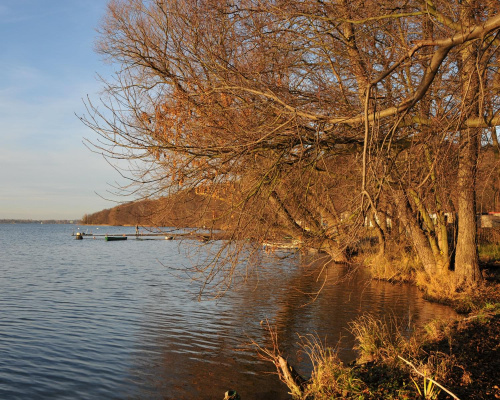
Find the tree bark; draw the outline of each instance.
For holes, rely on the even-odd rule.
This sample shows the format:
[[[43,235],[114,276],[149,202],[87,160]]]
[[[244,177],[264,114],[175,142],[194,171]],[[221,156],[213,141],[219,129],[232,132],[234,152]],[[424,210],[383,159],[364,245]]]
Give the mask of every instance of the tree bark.
[[[473,283],[480,281],[481,277],[479,266],[477,244],[476,198],[475,186],[476,182],[476,165],[478,153],[478,138],[477,129],[469,129],[461,133],[460,138],[460,146],[458,180],[459,187],[458,200],[458,229],[457,244],[455,260],[455,273],[458,284]]]
[[[455,261],[455,272],[457,284],[475,283],[481,280],[479,265],[477,245],[476,198],[476,175],[479,147],[479,142],[481,133],[479,128],[468,128],[460,132],[459,141],[458,200],[458,228],[457,245]],[[473,43],[465,47],[460,54],[463,65],[462,80],[462,95],[463,101],[462,120],[479,116],[479,78],[476,63],[478,54],[477,44]],[[474,0],[463,5],[461,12],[461,21],[465,24],[474,25],[474,11],[477,1]]]
[[[406,229],[407,234],[410,236],[410,239],[424,269],[431,277],[436,275],[438,271],[434,254],[424,233],[419,225],[416,217],[411,209],[407,195],[403,190],[395,190],[393,193],[394,202],[398,211],[400,221]]]

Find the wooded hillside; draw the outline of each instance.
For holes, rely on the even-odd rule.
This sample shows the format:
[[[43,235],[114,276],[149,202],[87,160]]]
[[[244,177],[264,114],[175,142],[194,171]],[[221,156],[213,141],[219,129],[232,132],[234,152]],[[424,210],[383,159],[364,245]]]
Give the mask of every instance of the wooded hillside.
[[[188,190],[169,197],[164,197],[153,200],[144,200],[131,202],[90,214],[85,214],[82,218],[82,223],[92,225],[125,225],[158,226],[199,227],[205,226],[219,229],[225,226],[231,217],[224,212],[227,208],[222,201],[209,196],[198,194],[193,190]]]

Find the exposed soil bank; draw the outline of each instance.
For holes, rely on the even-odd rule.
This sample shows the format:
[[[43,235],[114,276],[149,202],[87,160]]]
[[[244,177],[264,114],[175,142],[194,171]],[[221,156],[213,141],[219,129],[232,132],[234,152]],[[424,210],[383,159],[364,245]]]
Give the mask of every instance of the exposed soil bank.
[[[449,336],[437,342],[425,346],[425,350],[430,354],[434,352],[441,352],[447,354],[456,359],[457,367],[452,369],[446,386],[461,399],[491,399],[500,398],[500,314],[486,315],[480,315],[467,318],[462,321],[452,324]],[[463,371],[459,366],[463,366]]]
[[[500,287],[498,262],[491,262],[483,266],[485,281],[480,285],[458,292],[453,298],[439,299],[463,314],[451,322],[436,321],[428,324],[409,339],[403,326],[388,326],[386,321],[379,321],[373,318],[361,318],[355,321],[354,335],[358,344],[359,358],[354,364],[344,365],[327,351],[320,351],[312,358],[314,370],[311,378],[297,390],[295,398],[300,400],[355,399],[500,399]],[[442,389],[418,373],[434,380],[447,390]]]

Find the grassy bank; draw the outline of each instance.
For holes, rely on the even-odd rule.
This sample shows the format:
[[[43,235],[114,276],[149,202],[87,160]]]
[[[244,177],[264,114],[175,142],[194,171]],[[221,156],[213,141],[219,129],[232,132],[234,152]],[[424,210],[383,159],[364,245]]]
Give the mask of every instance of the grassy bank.
[[[472,314],[450,323],[444,324],[437,321],[428,324],[410,338],[405,337],[397,326],[366,318],[356,321],[353,325],[353,330],[359,343],[360,361],[351,371],[354,376],[366,384],[366,395],[360,396],[353,392],[354,398],[384,398],[403,399],[434,398],[487,399],[500,398],[500,390],[497,385],[500,381],[500,304],[489,304]]]
[[[302,348],[311,360],[314,368],[310,379],[306,380],[296,376],[292,368],[283,365],[283,359],[275,349],[264,356],[277,365],[281,378],[289,387],[294,399],[445,399],[500,399],[500,303],[486,305],[473,313],[446,324],[435,320],[409,336],[407,326],[400,325],[397,321],[381,321],[368,316],[363,316],[352,323],[350,328],[356,338],[359,357],[355,363],[346,366],[339,360],[334,349],[325,348],[313,337],[302,338]]]
[[[354,262],[366,267],[373,278],[393,283],[400,282],[408,282],[414,284],[423,292],[426,299],[430,301],[437,302],[451,306],[460,313],[468,313],[478,310],[486,304],[499,301],[498,292],[498,286],[500,282],[500,243],[485,242],[478,245],[480,267],[484,280],[478,285],[467,287],[458,287],[452,271],[433,277],[429,276],[422,268],[417,257],[402,243],[395,242],[390,244],[387,251],[382,255],[378,254],[378,248],[376,243],[362,248]]]
[[[350,329],[356,339],[359,357],[356,362],[350,365],[343,364],[336,355],[335,349],[324,348],[316,339],[309,337],[303,338],[302,347],[314,366],[310,379],[293,378],[293,371],[287,373],[276,343],[274,351],[265,353],[265,357],[275,363],[282,379],[289,387],[294,399],[463,399],[500,399],[500,248],[498,244],[484,244],[479,247],[482,272],[485,279],[480,285],[459,289],[446,286],[446,282],[431,281],[421,273],[417,261],[402,249],[395,249],[392,257],[381,259],[365,251],[365,260],[375,277],[393,282],[411,281],[422,289],[429,300],[448,304],[460,313],[459,318],[451,322],[434,321],[409,334],[408,325],[397,321],[381,321],[369,316],[363,316],[352,323]]]

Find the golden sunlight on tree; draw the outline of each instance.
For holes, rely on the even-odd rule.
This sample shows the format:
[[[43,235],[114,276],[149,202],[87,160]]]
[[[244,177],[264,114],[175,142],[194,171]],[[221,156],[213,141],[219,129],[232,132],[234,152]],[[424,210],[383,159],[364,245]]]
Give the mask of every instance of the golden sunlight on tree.
[[[387,243],[403,242],[417,256],[428,279],[454,281],[457,287],[481,280],[478,264],[476,224],[476,197],[477,165],[486,142],[481,139],[500,125],[499,82],[500,7],[496,0],[325,1],[241,0],[223,2],[212,0],[111,0],[101,28],[96,50],[117,67],[114,80],[105,83],[104,104],[87,103],[89,115],[81,119],[100,135],[93,148],[110,158],[130,159],[133,190],[151,198],[190,189],[211,193],[233,192],[225,200],[232,223],[230,240],[238,249],[243,238],[253,237],[257,243],[283,233],[306,246],[326,251],[337,261],[346,261],[350,251],[365,235],[369,224],[379,240],[379,260],[388,260]]]

